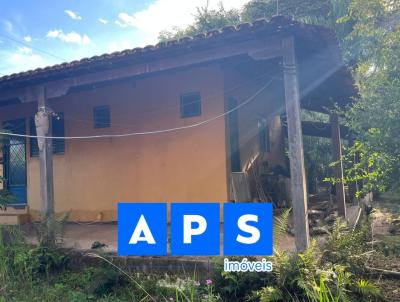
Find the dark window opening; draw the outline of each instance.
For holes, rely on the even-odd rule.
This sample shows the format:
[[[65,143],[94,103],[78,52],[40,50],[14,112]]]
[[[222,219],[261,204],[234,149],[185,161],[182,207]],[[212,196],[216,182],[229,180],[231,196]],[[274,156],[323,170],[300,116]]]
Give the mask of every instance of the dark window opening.
[[[268,121],[264,118],[260,118],[258,122],[259,143],[260,147],[260,152],[270,152],[269,135],[269,128],[267,122]]]
[[[94,117],[93,115],[94,124],[94,128],[106,128],[110,127],[111,123],[110,116],[110,110],[109,106],[97,106],[99,107],[94,107],[93,111]]]
[[[64,122],[64,113],[57,113],[57,115],[52,117],[52,137],[65,137]],[[64,154],[65,150],[65,139],[52,139],[53,151],[54,154]],[[39,155],[38,143],[36,138],[30,138],[30,157],[34,157]],[[37,136],[36,130],[35,119],[31,117],[29,125],[30,129],[30,135]]]
[[[198,116],[201,115],[201,97],[199,92],[195,92],[193,93],[182,94],[181,97],[181,116],[182,118]]]

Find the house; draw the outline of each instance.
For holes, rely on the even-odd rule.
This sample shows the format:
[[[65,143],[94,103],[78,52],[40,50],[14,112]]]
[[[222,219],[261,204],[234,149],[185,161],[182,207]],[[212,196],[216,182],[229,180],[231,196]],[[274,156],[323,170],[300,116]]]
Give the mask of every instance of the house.
[[[306,218],[307,200],[302,143],[302,131],[299,106],[309,110],[324,112],[335,104],[345,106],[354,93],[352,79],[344,67],[335,35],[327,28],[299,23],[278,15],[270,21],[261,20],[176,40],[136,49],[128,50],[6,76],[0,77],[0,121],[3,129],[23,136],[12,136],[2,155],[6,187],[18,198],[14,207],[25,208],[31,219],[37,219],[41,211],[48,206],[43,200],[53,195],[56,214],[70,212],[69,219],[80,221],[113,221],[117,219],[116,206],[118,201],[141,202],[225,202],[233,200],[231,173],[246,170],[258,157],[267,170],[278,166],[290,175],[294,212],[302,217],[297,223],[298,229],[308,229]],[[53,156],[44,161],[41,173],[38,143],[34,117],[38,110],[50,115],[52,122],[51,139],[44,140],[52,144]],[[285,152],[286,135],[289,148],[289,162]],[[48,178],[52,179],[54,186],[46,187]],[[340,129],[337,122],[332,124],[332,129]]]

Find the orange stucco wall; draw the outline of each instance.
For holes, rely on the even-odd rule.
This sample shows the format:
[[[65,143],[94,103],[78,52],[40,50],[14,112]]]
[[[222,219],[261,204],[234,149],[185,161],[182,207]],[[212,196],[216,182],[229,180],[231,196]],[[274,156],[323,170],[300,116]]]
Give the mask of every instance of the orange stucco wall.
[[[132,137],[66,141],[64,155],[54,155],[55,208],[57,213],[70,211],[70,219],[83,221],[102,220],[116,220],[116,206],[118,201],[137,202],[168,201],[188,202],[226,201],[228,197],[225,133],[225,122],[222,118],[208,124],[195,128],[167,133]],[[66,136],[77,136],[146,131],[184,126],[208,119],[224,111],[223,74],[220,68],[215,65],[171,73],[119,83],[89,91],[75,92],[61,98],[49,101],[55,112],[64,112]],[[37,157],[29,157],[29,141],[27,147],[28,191],[28,203],[31,215],[40,212],[39,162]],[[180,93],[200,91],[202,99],[202,116],[181,119],[180,114]],[[0,111],[0,121],[33,116],[36,109],[36,103],[3,107]],[[109,105],[111,110],[111,128],[95,129],[93,125],[93,106]]]

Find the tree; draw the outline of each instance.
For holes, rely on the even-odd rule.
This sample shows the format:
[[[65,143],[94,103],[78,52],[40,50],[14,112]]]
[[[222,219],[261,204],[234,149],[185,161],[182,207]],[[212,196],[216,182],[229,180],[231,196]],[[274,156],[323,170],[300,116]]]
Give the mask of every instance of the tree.
[[[176,27],[171,31],[164,31],[160,32],[159,37],[159,41],[165,41],[180,38],[186,36],[193,36],[197,34],[224,27],[230,25],[236,25],[241,23],[240,15],[239,11],[232,9],[227,11],[220,2],[219,7],[217,10],[210,10],[207,1],[207,5],[203,7],[198,7],[195,15],[195,19],[193,24],[184,29]]]
[[[316,23],[316,20],[323,20],[328,16],[331,10],[331,0],[321,0],[317,1],[313,0],[288,0],[284,1],[270,0],[253,0],[244,5],[243,10],[241,15],[243,20],[250,22],[260,18],[264,18],[269,19],[275,15],[279,14],[280,15],[290,16],[297,20],[310,23]]]
[[[357,165],[360,172],[366,176],[370,173],[374,174],[368,178],[369,189],[383,190],[393,188],[399,188],[400,182],[400,70],[400,26],[399,21],[400,3],[393,1],[371,0],[353,0],[349,9],[348,17],[354,24],[353,30],[347,38],[348,51],[356,62],[354,72],[356,76],[359,96],[345,114],[347,124],[352,130],[358,142],[355,147],[360,155],[360,161]],[[350,169],[352,173],[347,177],[356,176],[355,171]],[[354,154],[354,148],[348,151]]]

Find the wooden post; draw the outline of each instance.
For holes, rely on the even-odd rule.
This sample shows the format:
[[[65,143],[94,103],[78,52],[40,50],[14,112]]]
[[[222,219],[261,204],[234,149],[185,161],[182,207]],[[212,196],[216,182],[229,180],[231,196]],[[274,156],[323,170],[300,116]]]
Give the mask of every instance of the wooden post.
[[[346,211],[345,196],[345,192],[343,180],[343,170],[342,155],[340,135],[340,126],[339,122],[338,115],[334,113],[330,115],[332,134],[332,151],[333,161],[338,163],[334,167],[334,176],[336,180],[341,180],[335,183],[336,198],[338,210],[338,215],[346,219]]]
[[[289,148],[291,179],[292,203],[294,216],[294,227],[296,248],[298,252],[302,252],[308,248],[310,244],[308,219],[306,178],[305,175],[304,156],[300,110],[300,97],[296,59],[293,37],[288,37],[283,39],[282,43],[283,55],[283,63],[284,83],[287,121]]]
[[[357,181],[353,181],[348,184],[348,194],[351,202],[354,202],[355,200],[356,193],[358,192],[358,186]],[[354,138],[350,135],[348,140],[350,148],[354,146]],[[353,160],[353,164],[355,164],[357,159],[357,156],[354,156]]]
[[[48,138],[38,138],[40,169],[40,187],[42,206],[42,220],[46,225],[46,233],[43,239],[44,243],[49,245],[53,245],[55,241],[54,228],[54,196],[53,173],[53,158],[52,139]],[[51,136],[51,112],[47,105],[46,89],[44,86],[38,94],[38,111],[35,117],[35,122],[38,136]]]

